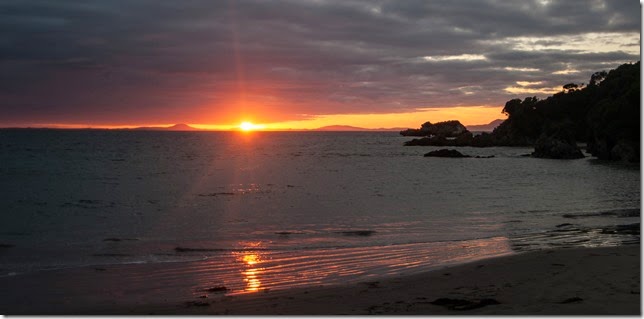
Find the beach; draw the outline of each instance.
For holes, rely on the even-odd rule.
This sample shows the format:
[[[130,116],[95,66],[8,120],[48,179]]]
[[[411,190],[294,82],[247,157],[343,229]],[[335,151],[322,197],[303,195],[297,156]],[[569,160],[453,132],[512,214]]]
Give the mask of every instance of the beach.
[[[280,290],[260,290],[251,293],[228,295],[223,287],[189,291],[193,283],[180,276],[167,275],[165,284],[168,288],[161,294],[139,285],[130,278],[145,274],[162,272],[168,268],[168,264],[121,265],[102,268],[81,268],[44,272],[0,278],[3,288],[1,314],[82,314],[127,315],[142,314],[206,315],[215,314],[246,315],[330,315],[339,314],[362,315],[372,314],[393,315],[413,314],[422,315],[641,315],[640,290],[640,245],[627,245],[614,247],[543,250],[486,259],[413,275],[384,277],[349,285],[322,285]],[[192,263],[179,263],[187,267]]]

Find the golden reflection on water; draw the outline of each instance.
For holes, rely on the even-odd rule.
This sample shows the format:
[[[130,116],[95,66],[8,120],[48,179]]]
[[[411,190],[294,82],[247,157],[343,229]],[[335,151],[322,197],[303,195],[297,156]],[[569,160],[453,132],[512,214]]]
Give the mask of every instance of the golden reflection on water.
[[[282,289],[312,285],[357,282],[366,278],[391,276],[430,270],[434,269],[438,266],[451,265],[480,259],[505,255],[513,253],[507,236],[472,240],[435,243],[421,243],[363,247],[354,247],[337,249],[299,250],[277,255],[270,252],[262,251],[262,242],[247,242],[239,243],[247,249],[232,253],[235,271],[231,274],[230,283],[235,282],[232,294],[256,293],[269,289]]]
[[[257,267],[262,261],[261,257],[258,253],[254,252],[243,252],[238,255],[237,261],[243,262],[244,268],[241,272],[243,280],[246,284],[244,290],[250,292],[255,292],[259,291],[262,286],[260,278],[261,273],[265,268]]]
[[[246,283],[245,291],[249,291],[254,292],[260,291],[259,290],[261,286],[261,282],[258,278],[258,269],[249,269],[242,272],[243,277],[244,275],[244,280]]]

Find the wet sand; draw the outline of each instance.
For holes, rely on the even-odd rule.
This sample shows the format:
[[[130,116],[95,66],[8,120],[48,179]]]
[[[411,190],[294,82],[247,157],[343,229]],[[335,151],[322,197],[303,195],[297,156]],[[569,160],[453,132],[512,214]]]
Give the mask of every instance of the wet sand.
[[[0,282],[5,289],[1,296],[0,314],[160,314],[204,315],[209,314],[256,314],[277,315],[350,314],[354,315],[373,314],[399,315],[404,314],[443,315],[495,314],[536,315],[556,314],[565,315],[641,315],[640,292],[640,245],[618,247],[577,249],[546,250],[488,259],[414,275],[376,279],[355,284],[330,286],[314,286],[283,290],[262,290],[258,292],[231,296],[225,295],[223,287],[210,287],[212,291],[189,291],[195,283],[169,278],[163,291],[147,290],[145,281],[136,286],[132,281],[132,271],[141,274],[163,272],[169,265],[129,265],[104,269],[88,268],[42,272],[30,275],[0,278]]]

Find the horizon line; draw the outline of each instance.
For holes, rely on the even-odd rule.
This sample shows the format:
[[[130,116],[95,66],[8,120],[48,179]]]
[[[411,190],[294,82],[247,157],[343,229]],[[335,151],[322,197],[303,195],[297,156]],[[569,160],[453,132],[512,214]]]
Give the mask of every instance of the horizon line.
[[[207,124],[189,124],[183,123],[155,125],[121,126],[117,125],[111,126],[103,126],[101,125],[95,126],[79,124],[51,124],[28,124],[24,126],[20,125],[12,125],[4,126],[0,125],[0,129],[25,129],[62,130],[128,130],[151,131],[210,131],[217,132],[244,131],[237,125],[229,125],[225,128],[209,128]],[[395,131],[413,128],[404,126],[396,127],[388,127],[368,128],[343,124],[335,124],[333,125],[327,125],[314,128],[260,128],[252,130],[254,132],[266,131],[271,132],[311,131],[318,131],[322,130],[333,131]],[[480,124],[464,125],[465,127],[478,126],[485,126],[502,119],[496,119],[488,123]],[[187,126],[186,129],[176,128],[178,129],[172,129],[178,126]],[[419,122],[418,126],[423,124]]]

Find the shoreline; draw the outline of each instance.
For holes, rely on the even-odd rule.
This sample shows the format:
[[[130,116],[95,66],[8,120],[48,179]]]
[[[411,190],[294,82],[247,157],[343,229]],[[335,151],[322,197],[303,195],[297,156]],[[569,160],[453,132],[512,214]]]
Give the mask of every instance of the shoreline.
[[[0,312],[4,314],[96,314],[104,315],[127,314],[168,314],[191,315],[223,314],[288,315],[344,314],[359,315],[375,314],[396,315],[408,314],[439,315],[494,314],[533,315],[557,314],[562,315],[618,315],[622,314],[637,315],[641,314],[640,293],[640,244],[614,247],[562,249],[535,251],[485,259],[417,274],[373,279],[361,283],[330,286],[310,286],[280,290],[265,290],[258,292],[228,296],[218,292],[188,291],[184,289],[195,283],[182,280],[167,281],[168,291],[152,300],[145,297],[152,292],[145,289],[145,285],[129,290],[124,275],[155,273],[171,270],[164,264],[139,265],[107,271],[84,269],[40,273],[22,277],[8,277],[1,280],[6,287]],[[47,300],[46,295],[55,289],[58,300]],[[94,294],[83,294],[89,286],[94,290]],[[96,281],[98,277],[111,276],[108,280]],[[82,300],[73,298],[74,294],[82,296]]]

